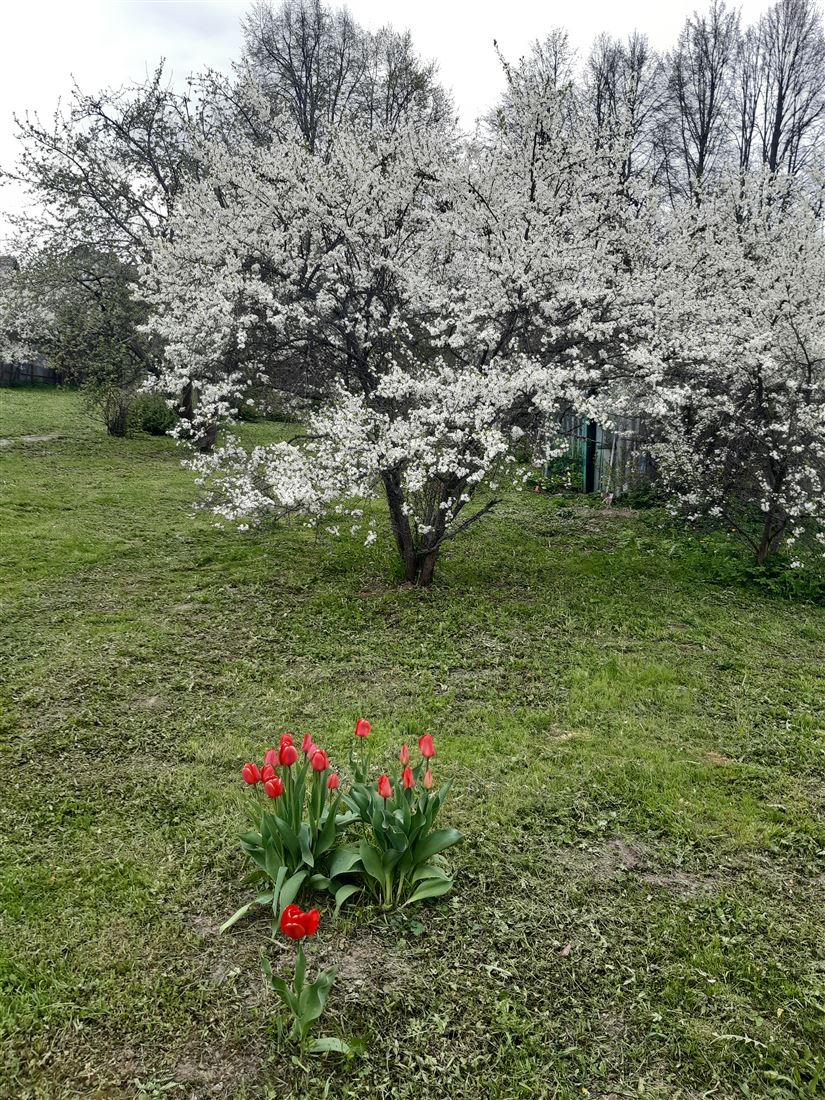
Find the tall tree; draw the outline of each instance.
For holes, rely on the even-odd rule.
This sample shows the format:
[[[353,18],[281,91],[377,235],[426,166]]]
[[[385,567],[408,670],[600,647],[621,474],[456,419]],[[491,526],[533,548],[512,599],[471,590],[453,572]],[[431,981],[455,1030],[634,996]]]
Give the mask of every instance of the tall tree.
[[[438,83],[435,63],[417,57],[409,33],[398,33],[388,26],[372,34],[357,24],[347,10],[329,8],[320,0],[285,0],[276,8],[267,0],[259,0],[243,21],[245,58],[278,113],[290,116],[312,152],[323,152],[339,126],[353,122],[375,129],[393,129],[402,123],[429,126],[448,123],[452,111],[449,97]]]
[[[724,163],[729,137],[728,120],[731,82],[733,78],[739,34],[738,13],[727,8],[723,0],[714,0],[707,14],[694,13],[685,23],[675,49],[668,59],[669,113],[664,123],[663,138],[669,154],[669,181],[672,193],[696,197],[701,194],[707,181]]]

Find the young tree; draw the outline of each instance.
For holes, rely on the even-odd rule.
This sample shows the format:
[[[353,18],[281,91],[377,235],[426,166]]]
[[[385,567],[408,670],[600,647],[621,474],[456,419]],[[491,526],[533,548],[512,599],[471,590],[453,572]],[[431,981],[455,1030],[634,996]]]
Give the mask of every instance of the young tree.
[[[662,363],[637,396],[654,421],[658,441],[654,448],[658,469],[676,504],[691,517],[709,516],[735,530],[761,564],[781,547],[809,534],[825,544],[825,244],[821,217],[822,193],[812,181],[767,172],[744,180],[736,176],[695,208],[682,212],[671,232],[656,305]]]

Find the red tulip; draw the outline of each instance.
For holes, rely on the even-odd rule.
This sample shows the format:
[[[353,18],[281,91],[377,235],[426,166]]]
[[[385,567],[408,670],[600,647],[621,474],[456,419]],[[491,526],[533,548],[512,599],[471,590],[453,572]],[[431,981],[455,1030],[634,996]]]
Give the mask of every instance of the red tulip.
[[[411,768],[408,766],[403,769],[401,780],[403,788],[407,790],[411,789],[414,785],[414,780]]]
[[[271,800],[279,797],[283,794],[283,782],[281,778],[277,776],[275,776],[264,783],[264,790],[266,794]]]
[[[335,773],[331,773],[327,780],[327,787],[331,792],[339,788],[340,782],[339,776]]]
[[[356,723],[354,735],[361,738],[365,738],[370,734],[371,728],[370,723],[365,719],[361,718]]]
[[[319,751],[318,746],[312,741],[309,746],[306,754],[310,762],[315,753]]]
[[[280,930],[289,938],[295,940],[301,940],[306,934],[306,932],[303,920],[304,915],[297,905],[293,904],[288,906],[284,909],[280,919]]]
[[[403,744],[400,751],[399,758],[402,765],[406,766],[409,762],[409,751],[407,745]]]
[[[312,744],[312,739],[311,735],[308,731],[304,736],[302,740],[301,749],[304,754],[308,754],[310,747]]]
[[[432,789],[433,785],[433,776],[428,766],[425,772],[423,779],[423,784],[424,788],[428,791]]]
[[[419,738],[418,744],[419,750],[424,758],[427,759],[434,757],[435,751],[432,738],[430,734],[426,734]]]
[[[260,773],[258,768],[254,763],[248,762],[242,766],[241,774],[243,781],[248,785],[254,785],[260,781]]]
[[[308,937],[315,934],[319,925],[320,915],[316,907],[302,914],[302,921],[305,933]]]
[[[286,907],[281,915],[280,924],[281,931],[292,940],[299,940],[307,936],[314,935],[319,925],[320,917],[319,911],[314,908],[306,912],[302,911],[299,906],[293,904]]]
[[[266,763],[261,770],[260,775],[261,781],[265,783],[275,777],[275,770],[271,763]]]
[[[315,753],[310,758],[312,769],[316,772],[323,772],[328,766],[328,760],[326,752],[320,749],[316,749]]]
[[[284,733],[280,739],[279,746],[281,749],[286,745],[292,745],[293,741],[292,737],[290,733]]]
[[[269,748],[264,755],[264,765],[269,764],[273,766],[276,766],[278,762],[278,754],[276,748]]]
[[[382,773],[377,784],[377,791],[382,798],[386,800],[391,796],[392,791],[389,779],[386,774]]]
[[[297,751],[291,743],[282,745],[278,756],[279,762],[282,766],[289,767],[293,765],[298,760],[298,755]]]

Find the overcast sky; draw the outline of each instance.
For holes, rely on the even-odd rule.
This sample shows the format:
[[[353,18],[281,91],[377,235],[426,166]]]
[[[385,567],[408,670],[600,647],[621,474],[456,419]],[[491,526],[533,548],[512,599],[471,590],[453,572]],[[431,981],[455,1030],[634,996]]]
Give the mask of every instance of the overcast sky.
[[[60,97],[67,97],[73,76],[87,92],[140,79],[164,56],[176,80],[203,66],[225,69],[240,50],[239,16],[249,7],[247,0],[0,0],[0,166],[11,167],[17,155],[12,114],[35,110],[45,117],[52,113]],[[452,89],[463,123],[470,127],[476,116],[495,100],[502,82],[492,42],[495,38],[507,57],[516,58],[555,25],[566,25],[574,45],[583,53],[599,30],[622,36],[635,29],[645,32],[655,47],[670,47],[687,15],[697,7],[697,0],[577,0],[564,4],[503,0],[493,3],[451,0],[350,0],[348,6],[358,21],[373,29],[390,22],[399,29],[410,28],[419,53],[438,60],[443,82]],[[2,210],[18,208],[24,199],[17,188],[0,189],[0,238],[4,231]],[[742,0],[740,6],[744,22],[751,22],[768,5],[762,0]]]

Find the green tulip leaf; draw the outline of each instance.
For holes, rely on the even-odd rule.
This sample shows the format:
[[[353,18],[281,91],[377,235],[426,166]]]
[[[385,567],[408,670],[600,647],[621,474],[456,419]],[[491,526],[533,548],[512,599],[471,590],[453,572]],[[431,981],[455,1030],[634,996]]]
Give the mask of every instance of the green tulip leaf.
[[[335,894],[335,915],[337,915],[341,907],[348,898],[360,891],[361,886],[353,884],[347,884],[338,888]]]
[[[305,869],[297,872],[286,881],[281,888],[278,900],[278,915],[280,915],[286,907],[294,902],[300,888],[307,876]]]
[[[334,879],[340,875],[347,873],[355,869],[361,858],[359,850],[351,847],[340,847],[334,854],[330,862],[329,871],[329,878]]]
[[[405,904],[408,905],[428,898],[441,896],[449,892],[452,886],[452,879],[428,879],[421,882]]]
[[[429,860],[433,855],[461,841],[461,835],[457,830],[450,828],[436,829],[424,838],[416,847],[414,858],[415,865]]]
[[[353,1053],[353,1047],[345,1041],[336,1037],[322,1037],[314,1040],[309,1048],[309,1053],[313,1054],[336,1053],[346,1055]]]
[[[225,922],[220,926],[219,933],[222,933],[226,931],[231,927],[247,913],[254,903],[254,901],[250,901],[239,909]]]

